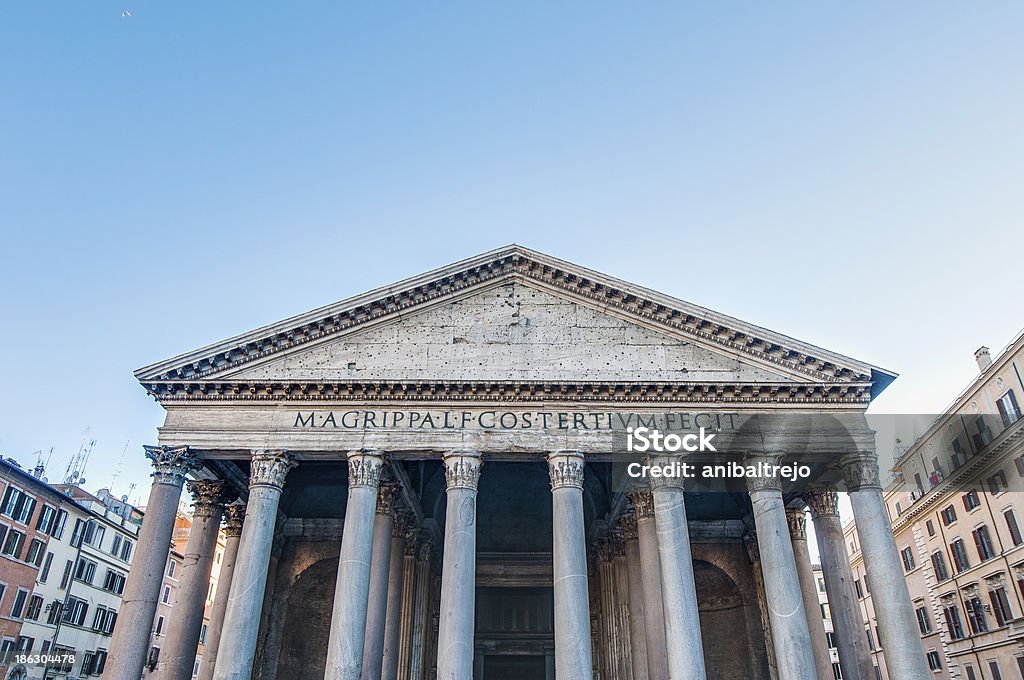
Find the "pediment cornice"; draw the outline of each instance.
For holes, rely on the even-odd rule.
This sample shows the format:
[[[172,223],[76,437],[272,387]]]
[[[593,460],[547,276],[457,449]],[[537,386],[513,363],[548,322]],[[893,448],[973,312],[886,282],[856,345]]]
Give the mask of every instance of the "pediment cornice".
[[[267,326],[135,371],[136,377],[155,395],[159,385],[190,385],[225,378],[240,367],[365,326],[386,321],[506,280],[520,281],[609,313],[793,376],[795,381],[808,383],[808,387],[828,384],[867,385],[873,396],[896,376],[876,367],[703,308],[515,245],[497,250]]]

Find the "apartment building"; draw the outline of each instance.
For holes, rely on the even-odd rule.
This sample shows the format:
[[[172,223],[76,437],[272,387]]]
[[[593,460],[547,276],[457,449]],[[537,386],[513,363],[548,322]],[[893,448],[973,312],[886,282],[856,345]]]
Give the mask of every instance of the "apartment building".
[[[986,347],[975,352],[980,374],[896,461],[885,499],[918,621],[918,626],[930,669],[936,679],[991,680],[1024,680],[1024,424],[1020,406],[1024,393],[1024,334],[1020,335],[993,359]],[[882,656],[875,613],[855,526],[852,522],[843,528],[870,648],[874,653],[877,677],[886,680],[900,680],[889,675]]]
[[[824,575],[820,564],[812,564],[812,571],[815,581],[819,607],[826,635],[834,680],[843,680],[839,662],[839,658],[834,629],[825,586]]]

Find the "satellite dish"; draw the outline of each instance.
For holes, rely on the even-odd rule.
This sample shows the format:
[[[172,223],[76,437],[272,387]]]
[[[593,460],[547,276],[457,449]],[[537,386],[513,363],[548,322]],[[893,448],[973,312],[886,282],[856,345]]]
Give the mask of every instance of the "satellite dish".
[[[42,476],[42,482],[44,483],[48,483],[48,478],[44,476],[43,478]]]
[[[122,502],[127,503],[128,499],[128,496],[126,495],[122,495],[121,500]]]
[[[87,480],[83,477],[82,477],[78,480],[77,484],[80,485],[84,484],[86,481]]]

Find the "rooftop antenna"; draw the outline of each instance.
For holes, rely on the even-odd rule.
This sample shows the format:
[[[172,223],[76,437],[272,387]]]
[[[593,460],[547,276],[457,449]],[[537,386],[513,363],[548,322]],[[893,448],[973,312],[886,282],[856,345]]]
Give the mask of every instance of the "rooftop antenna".
[[[121,456],[111,479],[110,485],[111,493],[113,491],[116,480],[122,472],[123,464],[130,442],[130,438],[126,443]]]
[[[84,430],[82,442],[78,451],[70,460],[67,468],[64,480],[65,484],[81,485],[85,483],[84,472],[91,452],[97,440],[88,438],[91,429],[91,425]]]

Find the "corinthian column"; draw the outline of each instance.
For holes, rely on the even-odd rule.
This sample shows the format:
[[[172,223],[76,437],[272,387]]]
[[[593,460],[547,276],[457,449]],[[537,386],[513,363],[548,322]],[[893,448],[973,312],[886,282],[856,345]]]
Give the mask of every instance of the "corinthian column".
[[[924,680],[931,676],[921,642],[915,614],[882,495],[877,457],[870,451],[850,456],[844,456],[840,461],[845,482],[850,495],[858,535],[867,571],[866,576],[874,603],[884,603],[876,612],[883,653],[890,676],[902,680]]]
[[[283,450],[257,450],[251,454],[249,496],[240,544],[224,619],[224,628],[219,645],[217,665],[214,670],[214,680],[250,680],[266,586],[268,569],[279,502],[286,475],[296,464],[292,456]]]
[[[196,481],[187,484],[194,500],[193,520],[182,564],[179,589],[160,662],[162,680],[191,680],[203,621],[205,600],[208,592],[213,560],[225,498],[223,481]]]
[[[684,498],[683,480],[678,477],[652,477],[650,483],[652,488],[660,561],[666,637],[673,642],[667,648],[669,676],[673,680],[704,680],[706,676],[692,560]],[[666,469],[679,464],[681,456],[658,456],[651,459],[651,463]]]
[[[852,571],[846,550],[838,508],[838,496],[834,487],[809,490],[804,496],[810,510],[815,531],[830,610],[843,680],[875,680],[874,666],[864,633],[864,622],[859,609],[854,587]]]
[[[400,488],[397,484],[382,484],[378,492],[376,514],[374,519],[373,542],[366,627],[363,651],[361,680],[380,680],[382,670],[385,632],[387,613],[389,581],[391,568],[392,540],[394,525],[394,510]]]
[[[417,541],[419,531],[414,524],[414,518],[410,516],[404,537],[403,556],[403,569],[402,590],[400,599],[401,621],[397,651],[398,655],[397,680],[409,680],[412,662],[414,630],[416,626],[415,608],[416,588],[416,563]],[[393,680],[386,676],[386,680]]]
[[[404,560],[405,538],[410,522],[410,514],[402,513],[396,516],[392,530],[389,570],[383,649],[383,662],[381,676],[384,680],[397,680],[399,663],[399,638],[404,624],[403,609],[403,592],[405,568]]]
[[[777,477],[748,477],[747,484],[752,505],[773,640],[779,680],[805,680],[817,676],[810,641],[806,615],[782,497],[782,486]],[[781,455],[760,454],[747,457],[747,465],[777,465]]]
[[[437,680],[471,680],[473,671],[476,540],[476,503],[477,489],[482,461],[479,452],[460,451],[447,453],[443,459],[447,485],[447,497],[437,655]]]
[[[635,490],[629,493],[629,498],[633,505],[637,521],[638,541],[643,589],[648,671],[650,680],[669,680],[668,655],[662,589],[661,569],[654,509],[654,500],[651,491]]]
[[[225,538],[225,546],[218,578],[216,591],[204,645],[204,652],[198,680],[212,680],[233,574],[245,512],[245,505],[228,505],[225,510],[222,528]]]
[[[126,582],[120,611],[109,651],[109,660],[104,676],[116,680],[137,680],[141,677],[149,645],[149,637],[155,614],[185,474],[200,467],[199,459],[186,447],[146,446],[145,453],[155,468],[144,520],[140,531],[132,566]]]
[[[348,453],[348,492],[328,647],[325,680],[359,680],[362,664],[366,626],[374,532],[374,518],[383,459],[378,451],[363,449]]]
[[[630,655],[632,662],[633,680],[645,680],[649,677],[647,659],[647,639],[644,608],[643,582],[636,516],[632,511],[619,517],[618,523],[623,535],[628,586],[627,590],[628,616],[630,631]]]
[[[797,568],[797,574],[802,594],[812,650],[819,680],[833,680],[834,675],[817,592],[817,586],[812,567],[806,536],[806,511],[802,508],[788,508],[786,512],[792,546]]]
[[[560,680],[590,680],[592,676],[592,656],[583,503],[584,455],[576,451],[559,451],[547,455],[553,500],[553,551],[555,638],[555,675]]]

